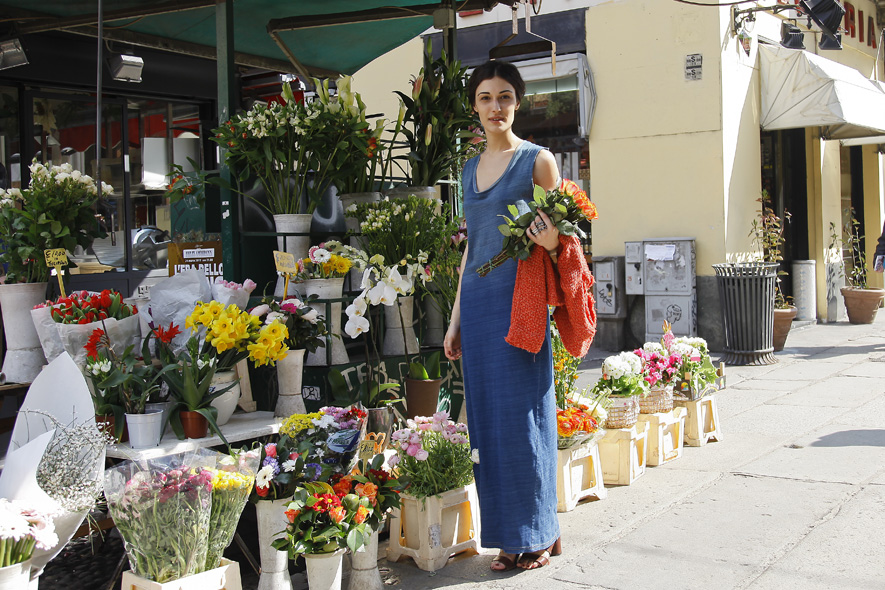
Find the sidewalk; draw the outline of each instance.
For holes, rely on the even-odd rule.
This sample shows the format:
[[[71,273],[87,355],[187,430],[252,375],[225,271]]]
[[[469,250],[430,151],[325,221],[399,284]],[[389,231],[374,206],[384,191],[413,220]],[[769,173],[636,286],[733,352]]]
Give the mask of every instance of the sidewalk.
[[[484,550],[480,556],[458,556],[436,573],[421,572],[407,557],[397,564],[378,561],[389,588],[412,590],[444,588],[454,590],[479,588],[564,590],[568,589],[669,590],[679,589],[826,590],[834,588],[869,589],[885,587],[885,403],[885,314],[880,313],[876,324],[854,327],[846,322],[805,327],[790,333],[785,351],[777,354],[778,364],[760,367],[727,367],[727,389],[716,394],[724,439],[700,448],[686,448],[682,459],[649,470],[630,487],[612,487],[606,500],[579,505],[574,511],[560,515],[564,552],[547,567],[531,572],[513,571],[501,574],[488,571],[494,550]],[[579,387],[596,382],[604,352],[583,363]]]

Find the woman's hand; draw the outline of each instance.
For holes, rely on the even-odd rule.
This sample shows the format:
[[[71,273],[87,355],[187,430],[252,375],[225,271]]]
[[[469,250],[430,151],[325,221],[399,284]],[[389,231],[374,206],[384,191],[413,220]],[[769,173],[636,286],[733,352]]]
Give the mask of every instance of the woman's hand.
[[[559,246],[559,231],[546,214],[542,210],[537,209],[538,214],[535,219],[529,227],[526,234],[531,241],[549,251],[555,251]]]
[[[461,342],[461,336],[460,327],[452,323],[449,327],[444,338],[444,348],[445,356],[450,360],[456,360],[462,357]]]

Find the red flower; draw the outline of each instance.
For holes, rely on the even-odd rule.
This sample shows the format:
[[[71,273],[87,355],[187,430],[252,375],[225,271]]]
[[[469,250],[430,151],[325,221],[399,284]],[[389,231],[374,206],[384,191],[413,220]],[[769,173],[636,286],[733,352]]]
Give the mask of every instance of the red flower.
[[[101,342],[104,333],[102,329],[95,329],[90,336],[87,343],[84,347],[87,352],[87,357],[94,359],[98,359],[98,354],[97,347]]]
[[[287,518],[290,523],[294,523],[295,519],[300,515],[300,510],[289,509],[285,511],[285,514]]]
[[[270,488],[269,486],[256,486],[256,492],[259,497],[265,497],[269,494]]]
[[[329,511],[329,515],[332,520],[336,523],[340,523],[344,519],[346,515],[346,511],[343,506],[335,506]]]
[[[175,337],[181,333],[180,328],[172,322],[170,322],[169,327],[164,329],[162,326],[158,327],[156,331],[156,335],[158,340],[165,344],[170,344]]]

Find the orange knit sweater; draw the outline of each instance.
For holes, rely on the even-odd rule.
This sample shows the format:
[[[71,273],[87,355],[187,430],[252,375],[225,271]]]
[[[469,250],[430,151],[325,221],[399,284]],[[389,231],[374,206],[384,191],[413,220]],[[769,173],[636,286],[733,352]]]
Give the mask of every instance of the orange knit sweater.
[[[595,334],[597,319],[592,289],[594,279],[588,267],[578,237],[560,235],[561,246],[556,270],[546,250],[536,246],[527,260],[519,261],[513,298],[510,330],[505,340],[510,344],[533,353],[539,352],[545,339],[548,305],[556,307],[553,316],[565,347],[572,356],[580,358],[586,354]]]

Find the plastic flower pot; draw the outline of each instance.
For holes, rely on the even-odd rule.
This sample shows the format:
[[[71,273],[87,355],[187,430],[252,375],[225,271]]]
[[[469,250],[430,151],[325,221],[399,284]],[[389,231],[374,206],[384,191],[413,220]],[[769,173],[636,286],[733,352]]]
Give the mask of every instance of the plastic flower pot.
[[[207,437],[208,429],[208,420],[200,413],[192,411],[180,410],[180,417],[185,437],[194,439]]]

